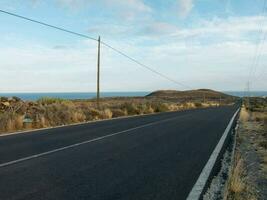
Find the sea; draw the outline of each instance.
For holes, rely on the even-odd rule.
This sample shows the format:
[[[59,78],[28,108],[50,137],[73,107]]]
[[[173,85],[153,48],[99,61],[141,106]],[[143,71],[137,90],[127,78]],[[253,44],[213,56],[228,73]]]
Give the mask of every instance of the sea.
[[[32,101],[37,100],[43,97],[59,98],[64,99],[91,99],[96,97],[96,93],[94,92],[70,92],[66,93],[0,93],[0,97],[2,96],[7,97],[11,97],[15,96],[27,101],[28,100]],[[151,93],[150,91],[145,91],[147,92],[142,91],[144,92],[103,92],[101,93],[101,97],[140,97],[145,96]],[[240,97],[247,96],[249,95],[243,91],[221,91],[227,94]],[[251,91],[249,96],[252,96],[267,97],[267,91]]]
[[[251,91],[248,93],[249,92],[239,91],[221,91],[224,93],[235,96],[242,97],[246,96],[255,97],[267,97],[267,91]]]
[[[71,99],[69,100],[76,99],[91,99],[96,98],[96,93],[94,92],[63,92],[65,93],[60,92],[58,93],[0,93],[0,97],[14,97],[14,96],[18,97],[23,100],[27,100],[34,101],[39,99],[43,97],[59,98],[64,99]],[[103,92],[99,94],[102,97],[140,97],[148,95],[151,92]]]

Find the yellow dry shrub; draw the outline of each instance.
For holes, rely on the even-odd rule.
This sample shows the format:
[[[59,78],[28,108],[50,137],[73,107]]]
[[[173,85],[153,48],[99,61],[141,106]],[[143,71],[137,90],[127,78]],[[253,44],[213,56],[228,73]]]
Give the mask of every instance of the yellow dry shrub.
[[[248,121],[249,117],[249,115],[248,111],[244,108],[242,108],[240,114],[240,119],[243,123],[244,122]]]
[[[76,123],[78,122],[82,122],[86,120],[86,116],[81,112],[75,112],[73,113],[72,114],[72,121]]]
[[[149,106],[146,111],[146,114],[149,114],[154,113],[154,109],[150,106]]]
[[[180,106],[176,104],[168,104],[168,109],[171,111],[176,111],[180,109]]]
[[[39,124],[40,122],[40,127],[43,128],[47,127],[47,123],[45,117],[43,116],[40,117],[40,121]]]
[[[209,107],[213,105],[210,103],[200,103],[201,106],[199,107]]]
[[[241,159],[239,159],[234,167],[232,175],[230,179],[230,188],[231,192],[236,193],[241,193],[245,190],[244,173],[243,164],[243,160]]]
[[[217,107],[221,104],[214,102],[210,102],[209,105],[209,106],[216,107]]]
[[[195,103],[189,102],[185,103],[183,105],[184,110],[185,109],[189,109],[196,108],[196,107]]]
[[[15,128],[14,124],[11,119],[8,119],[6,123],[5,130],[9,132],[14,130]]]
[[[116,118],[117,117],[126,116],[127,114],[126,110],[118,109],[112,109],[112,117]]]
[[[75,108],[75,106],[74,102],[66,100],[62,102],[61,103],[61,104],[69,108]]]
[[[17,130],[21,130],[23,127],[23,116],[15,114],[6,114],[5,119],[2,123],[4,128],[1,128],[8,132]]]
[[[88,120],[95,120],[100,119],[101,112],[98,110],[94,108],[92,108],[88,109],[85,113],[87,121]]]
[[[101,111],[101,118],[104,119],[108,119],[112,118],[112,111],[109,109],[103,109],[105,110]]]
[[[16,115],[13,120],[14,120],[15,127],[17,130],[21,130],[23,127],[23,118],[25,118],[21,115]]]
[[[196,107],[195,103],[187,103],[188,107],[191,108],[195,108]]]

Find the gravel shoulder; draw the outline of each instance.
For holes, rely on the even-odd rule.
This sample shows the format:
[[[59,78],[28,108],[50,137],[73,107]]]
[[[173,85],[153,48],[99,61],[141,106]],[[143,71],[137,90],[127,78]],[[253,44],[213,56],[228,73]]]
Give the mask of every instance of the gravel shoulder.
[[[228,182],[228,192],[227,199],[232,200],[240,200],[267,199],[267,133],[267,128],[266,124],[267,112],[265,111],[260,112],[258,111],[252,111],[243,107],[240,114],[239,125],[237,132],[236,147],[235,151],[234,156],[233,168],[230,176]]]

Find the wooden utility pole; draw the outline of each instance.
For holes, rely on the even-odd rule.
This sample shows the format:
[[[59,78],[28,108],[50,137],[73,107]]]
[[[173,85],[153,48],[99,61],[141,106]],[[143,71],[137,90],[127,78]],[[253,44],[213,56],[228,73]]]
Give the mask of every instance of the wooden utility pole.
[[[248,80],[247,85],[247,94],[248,92],[247,101],[247,106],[249,110],[250,108],[250,83]]]
[[[99,108],[100,94],[100,44],[101,42],[100,37],[99,35],[98,42],[98,52],[97,67],[97,105]]]

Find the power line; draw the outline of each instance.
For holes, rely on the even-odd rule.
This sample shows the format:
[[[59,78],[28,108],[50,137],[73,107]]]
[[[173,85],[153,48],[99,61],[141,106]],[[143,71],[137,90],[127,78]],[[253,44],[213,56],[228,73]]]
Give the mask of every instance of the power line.
[[[267,73],[264,71],[267,71],[263,69],[261,73],[260,72],[259,76],[256,77],[255,82],[261,81],[261,80],[266,82],[266,78],[263,76],[267,76]]]
[[[261,76],[261,73],[259,73],[259,74],[256,78],[257,72],[257,68],[260,61],[261,53],[260,53],[257,58],[255,64],[255,68],[254,72],[253,76],[254,74],[254,79],[256,79]],[[264,46],[265,41],[267,37],[267,32],[265,32],[262,42],[262,44],[260,48],[260,52],[262,52],[262,49]]]
[[[257,67],[261,53],[262,48],[261,48],[265,41],[267,33],[264,32],[263,27],[263,19],[260,24],[259,22],[259,33],[258,31],[259,36],[259,40],[255,49],[254,56],[252,60],[251,66],[249,72],[247,84],[248,84],[248,93],[250,93],[249,86],[252,82],[252,80],[255,75],[257,71]],[[266,13],[266,0],[263,1],[262,16],[264,20]]]
[[[102,44],[107,47],[111,49],[121,55],[125,57],[142,67],[145,68],[150,71],[158,75],[159,76],[160,76],[176,84],[187,88],[192,89],[191,87],[177,81],[159,72],[148,66],[144,64],[143,64],[137,60],[127,55],[121,51],[113,47],[106,43],[101,41]]]
[[[262,51],[262,49],[264,46],[265,40],[266,42],[267,32],[264,33],[263,31],[262,35],[263,33],[263,37],[260,44],[258,50],[259,48],[259,52],[256,58],[255,57],[254,70],[252,76],[252,80],[253,78],[254,77],[255,77],[257,73],[257,69],[259,64]]]
[[[78,33],[70,30],[67,30],[67,29],[52,25],[39,21],[26,17],[13,13],[6,11],[0,9],[0,13],[1,12],[5,14],[13,16],[19,18],[32,22],[48,27],[52,28],[68,33],[78,36],[82,37],[96,41],[98,41],[98,40],[94,38],[87,35]]]
[[[255,50],[253,59],[251,65],[249,73],[249,78],[247,79],[251,80],[256,72],[256,70],[259,60],[260,57],[262,44],[263,44],[266,38],[266,33],[264,33],[263,28],[263,23],[262,20],[260,24],[259,22],[259,30],[258,34],[259,36],[259,40],[257,44],[257,46]],[[265,17],[266,11],[266,0],[264,0],[263,4],[262,15],[264,17]]]
[[[121,55],[127,58],[133,62],[146,69],[161,77],[178,85],[181,86],[192,89],[194,89],[190,87],[171,78],[165,75],[146,65],[119,50],[106,43],[102,41],[100,43],[107,47]],[[35,23],[51,28],[68,33],[74,35],[85,38],[93,40],[98,42],[98,39],[94,38],[84,34],[79,33],[60,27],[52,25],[36,20],[26,17],[0,9],[0,12],[5,14],[19,18]]]

